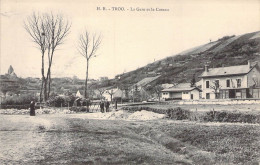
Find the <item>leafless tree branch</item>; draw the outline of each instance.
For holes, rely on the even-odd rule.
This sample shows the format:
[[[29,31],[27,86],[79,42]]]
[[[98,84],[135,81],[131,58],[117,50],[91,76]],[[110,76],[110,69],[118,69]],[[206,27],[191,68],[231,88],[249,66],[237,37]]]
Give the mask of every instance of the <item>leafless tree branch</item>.
[[[82,55],[86,60],[87,69],[86,70],[85,90],[85,98],[87,98],[88,80],[88,75],[89,63],[90,59],[96,56],[96,53],[99,48],[99,47],[101,43],[101,37],[100,35],[98,36],[95,34],[91,37],[88,31],[87,30],[82,34],[80,34],[78,42],[78,46],[77,49],[80,55]]]
[[[42,88],[44,88],[44,95],[45,101],[49,95],[50,91],[51,73],[51,68],[53,60],[54,53],[56,49],[58,46],[63,44],[64,40],[69,33],[70,32],[71,24],[69,21],[64,19],[62,15],[55,15],[52,13],[39,14],[33,13],[32,15],[28,17],[26,22],[24,22],[24,27],[32,39],[34,43],[36,43],[39,47],[41,51],[42,57]],[[44,58],[46,54],[47,52],[48,60],[48,69],[47,74],[45,77],[44,72]],[[48,86],[48,93],[47,90],[47,84]]]

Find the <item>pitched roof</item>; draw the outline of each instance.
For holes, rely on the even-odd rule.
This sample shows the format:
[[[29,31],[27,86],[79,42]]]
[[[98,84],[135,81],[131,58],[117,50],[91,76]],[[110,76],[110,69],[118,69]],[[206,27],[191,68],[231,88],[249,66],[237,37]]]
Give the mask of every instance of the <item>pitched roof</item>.
[[[191,91],[195,89],[199,90],[199,91],[201,90],[196,87],[186,87],[178,88],[172,87],[174,88],[170,88],[162,90],[162,92],[180,92],[187,91]]]
[[[191,84],[189,83],[180,83],[176,85],[175,84],[174,88],[187,88],[191,86]]]
[[[136,83],[135,85],[143,87],[144,86],[145,86],[155,80],[161,76],[156,76],[154,77],[147,77]]]
[[[209,71],[207,72],[204,71],[199,77],[214,77],[221,76],[236,75],[240,75],[247,74],[253,67],[254,69],[254,66],[250,68],[249,69],[248,65],[240,65],[236,66],[231,66],[227,67],[213,68],[209,69]]]
[[[190,83],[181,83],[173,87],[166,89],[162,90],[162,92],[180,92],[187,91],[191,91],[195,89],[199,90],[201,90],[196,87],[190,87]]]

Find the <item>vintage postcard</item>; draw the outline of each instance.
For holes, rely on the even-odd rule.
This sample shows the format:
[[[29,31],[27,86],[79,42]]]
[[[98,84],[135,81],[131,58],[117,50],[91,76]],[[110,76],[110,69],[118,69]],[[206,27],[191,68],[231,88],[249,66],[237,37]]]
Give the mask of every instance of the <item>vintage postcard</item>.
[[[260,164],[260,21],[260,0],[245,1],[241,0],[160,0],[10,0],[0,0],[0,164],[175,164]]]

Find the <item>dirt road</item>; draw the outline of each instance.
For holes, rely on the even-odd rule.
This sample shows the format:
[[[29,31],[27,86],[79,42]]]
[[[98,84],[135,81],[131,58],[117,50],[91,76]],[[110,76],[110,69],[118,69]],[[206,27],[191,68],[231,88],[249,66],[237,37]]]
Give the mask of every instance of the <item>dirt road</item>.
[[[241,161],[253,162],[258,161],[260,148],[259,142],[260,132],[259,125],[243,125],[231,126],[225,125],[209,126],[202,123],[178,122],[165,119],[146,121],[105,120],[90,119],[81,114],[65,115],[67,114],[40,115],[33,117],[22,115],[0,115],[0,164],[194,164],[233,163],[235,164]],[[236,134],[240,131],[244,133],[240,137],[236,137],[229,141],[235,140],[237,146],[243,146],[239,143],[243,143],[246,139],[249,147],[240,148],[241,152],[253,147],[253,151],[248,159],[242,159],[244,155],[240,155],[240,157],[226,158],[238,151],[231,150],[235,143],[231,145],[224,154],[218,154],[218,151],[223,149],[221,138],[214,136],[222,132],[223,126],[230,134],[223,132],[221,135],[228,139],[232,133]],[[254,134],[254,138],[249,139],[248,133]],[[200,128],[199,135],[196,134],[195,128]]]

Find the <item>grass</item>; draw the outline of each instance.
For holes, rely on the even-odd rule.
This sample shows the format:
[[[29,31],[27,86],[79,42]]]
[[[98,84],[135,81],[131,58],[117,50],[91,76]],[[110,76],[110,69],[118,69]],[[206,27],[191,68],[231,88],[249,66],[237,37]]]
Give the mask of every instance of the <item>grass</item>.
[[[168,117],[172,119],[179,120],[201,121],[202,122],[229,122],[236,123],[234,122],[245,123],[260,123],[260,111],[257,110],[259,109],[254,110],[253,108],[257,106],[259,107],[259,105],[245,105],[250,108],[242,110],[231,109],[236,107],[236,105],[231,105],[225,106],[221,105],[192,105],[192,110],[188,109],[191,105],[184,105],[164,104],[157,104],[153,105],[148,105],[130,106],[126,106],[121,108],[132,112],[136,111],[145,110],[163,114],[167,114]],[[202,106],[205,108],[202,110],[198,110]],[[205,107],[209,108],[206,111]],[[246,106],[244,105],[238,105],[241,106]]]
[[[169,126],[165,126],[168,130],[170,136],[181,141],[182,142],[198,148],[203,151],[207,151],[213,155],[215,163],[222,164],[240,164],[244,164],[258,162],[260,155],[260,140],[259,135],[260,133],[259,126],[245,125],[236,125],[206,126],[202,124],[197,124],[193,125],[189,124],[174,124],[174,129],[168,129]]]
[[[218,111],[221,110],[231,110],[246,111],[250,111],[259,110],[260,112],[260,108],[259,104],[248,104],[230,105],[217,105],[219,104],[213,105],[202,104],[198,105],[179,105],[174,103],[168,102],[161,102],[163,103],[159,103],[147,105],[144,106],[147,107],[157,109],[169,109],[169,108],[173,109],[179,107],[183,109],[188,109],[192,111],[209,111],[213,109]],[[137,106],[132,106],[135,107],[145,107],[141,105]]]
[[[74,114],[73,118],[68,115],[57,115],[40,115],[32,117],[21,115],[0,115],[0,164],[100,164],[253,164],[260,161],[260,124],[220,123],[206,123],[177,120],[173,120],[135,121],[109,120],[98,120],[77,118],[77,115],[81,118],[81,114]]]

